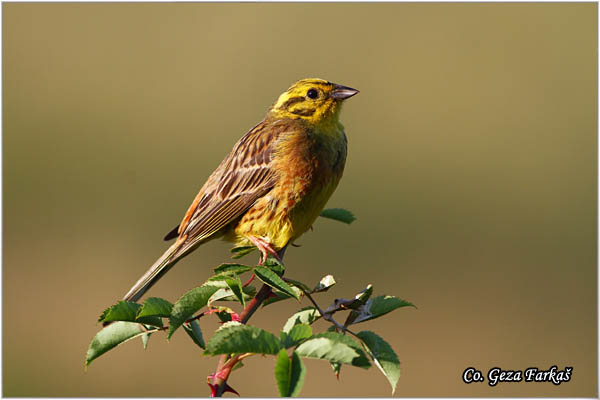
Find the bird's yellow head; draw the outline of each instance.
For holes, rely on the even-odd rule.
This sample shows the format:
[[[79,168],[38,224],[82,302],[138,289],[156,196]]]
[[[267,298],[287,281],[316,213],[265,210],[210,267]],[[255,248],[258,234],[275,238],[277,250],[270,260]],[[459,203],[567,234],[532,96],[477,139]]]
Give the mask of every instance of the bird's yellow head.
[[[281,95],[269,111],[279,117],[284,117],[296,119],[302,119],[315,125],[330,121],[337,121],[342,102],[346,99],[358,93],[358,90],[336,84],[321,79],[313,78],[301,80],[295,83],[285,92]]]

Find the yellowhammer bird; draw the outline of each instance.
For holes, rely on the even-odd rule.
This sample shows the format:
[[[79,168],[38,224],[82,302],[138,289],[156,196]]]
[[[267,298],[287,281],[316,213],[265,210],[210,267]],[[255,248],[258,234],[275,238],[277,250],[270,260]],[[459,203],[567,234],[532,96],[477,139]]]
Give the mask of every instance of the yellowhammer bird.
[[[271,254],[278,259],[287,246],[309,229],[334,191],[343,173],[347,151],[347,140],[339,117],[342,101],[356,94],[358,90],[317,79],[303,79],[294,84],[280,96],[261,122],[244,135],[208,179],[195,198],[180,224],[166,236],[164,240],[178,239],[138,281],[125,296],[123,300],[136,301],[179,260],[206,241],[220,237],[239,246],[254,245],[262,252],[261,265]]]

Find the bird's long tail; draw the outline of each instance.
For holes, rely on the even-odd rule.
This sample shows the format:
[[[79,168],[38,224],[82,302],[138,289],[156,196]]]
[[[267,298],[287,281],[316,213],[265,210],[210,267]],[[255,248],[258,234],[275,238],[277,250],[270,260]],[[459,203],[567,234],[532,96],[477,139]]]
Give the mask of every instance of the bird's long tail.
[[[172,267],[174,266],[181,257],[178,253],[181,247],[181,243],[178,241],[171,246],[149,269],[136,283],[125,296],[123,300],[135,302],[152,286]]]

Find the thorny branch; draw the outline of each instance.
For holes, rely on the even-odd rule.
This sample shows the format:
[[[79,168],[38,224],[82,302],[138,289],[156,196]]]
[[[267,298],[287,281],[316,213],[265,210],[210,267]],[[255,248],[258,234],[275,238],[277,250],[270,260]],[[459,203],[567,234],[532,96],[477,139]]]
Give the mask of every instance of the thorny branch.
[[[211,389],[211,395],[214,397],[221,397],[225,391],[232,391],[236,393],[232,388],[227,385],[227,380],[235,364],[241,360],[242,355],[235,356],[229,359],[229,355],[222,355],[219,360],[217,367],[216,372],[209,376],[208,379],[213,381],[208,383]],[[268,285],[264,284],[254,298],[250,301],[240,315],[241,323],[246,324],[253,314],[260,306],[265,299],[272,293],[272,289]]]

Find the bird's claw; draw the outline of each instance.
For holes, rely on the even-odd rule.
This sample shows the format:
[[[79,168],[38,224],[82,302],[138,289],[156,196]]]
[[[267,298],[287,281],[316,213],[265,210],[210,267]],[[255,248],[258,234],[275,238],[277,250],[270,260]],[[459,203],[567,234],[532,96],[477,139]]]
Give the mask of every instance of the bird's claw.
[[[264,239],[252,236],[246,236],[261,252],[261,256],[259,261],[259,265],[263,265],[268,260],[269,255],[274,257],[279,263],[283,264],[281,258],[277,252],[273,248],[271,244],[264,240]]]

